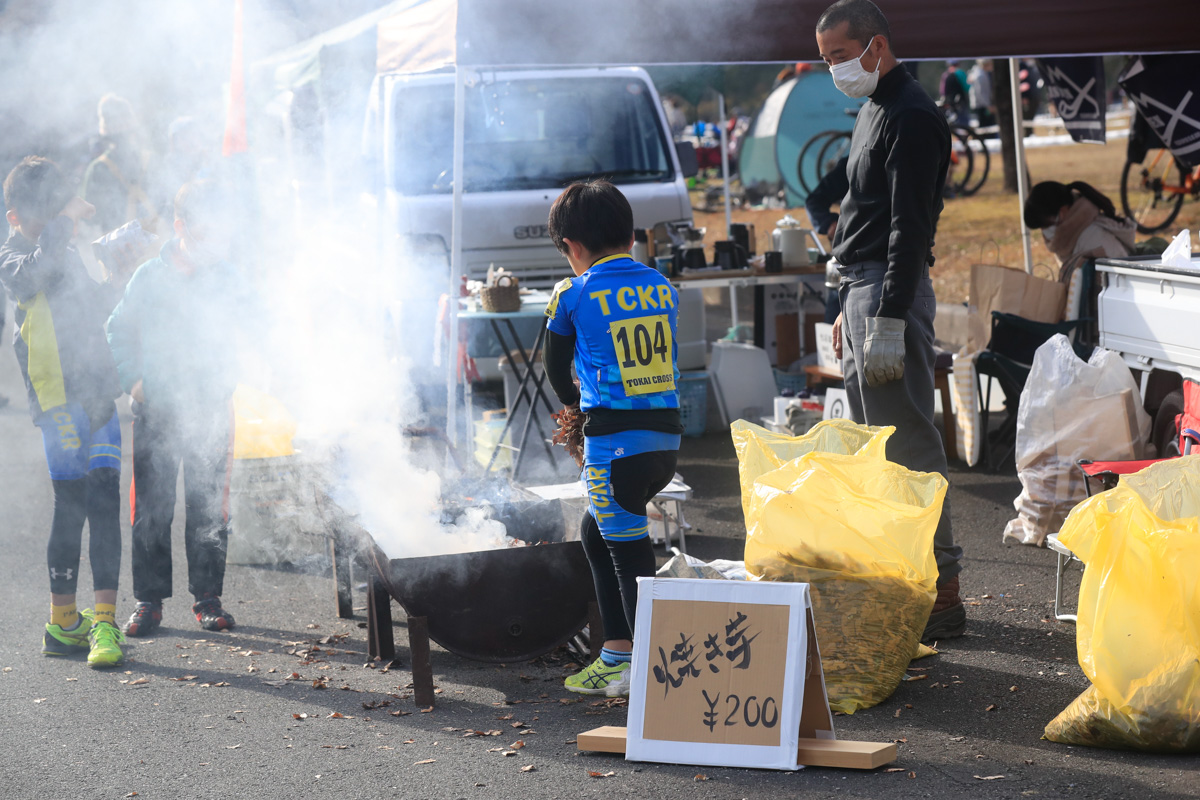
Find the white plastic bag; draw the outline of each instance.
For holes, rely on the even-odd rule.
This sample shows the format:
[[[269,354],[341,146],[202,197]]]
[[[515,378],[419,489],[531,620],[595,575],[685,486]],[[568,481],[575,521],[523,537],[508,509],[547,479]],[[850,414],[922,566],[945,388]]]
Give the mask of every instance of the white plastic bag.
[[[1142,407],[1138,387],[1128,367],[1117,353],[1098,348],[1086,364],[1076,356],[1068,339],[1059,333],[1038,348],[1020,400],[1016,437],[1016,463],[1023,490],[1013,503],[1019,515],[1007,524],[1002,538],[1040,546],[1047,535],[1058,530],[1073,506],[1087,496],[1083,478],[1075,463],[1078,459],[1107,460],[1140,459],[1146,457],[1145,448],[1151,432],[1151,419]]]
[[[980,403],[978,396],[976,362],[978,351],[969,352],[965,346],[961,351],[953,356],[953,368],[951,389],[955,412],[957,456],[969,466],[977,464],[980,458],[982,441]]]
[[[1163,265],[1181,268],[1195,268],[1191,260],[1192,252],[1190,233],[1190,229],[1185,229],[1177,235],[1163,253],[1161,259]]]

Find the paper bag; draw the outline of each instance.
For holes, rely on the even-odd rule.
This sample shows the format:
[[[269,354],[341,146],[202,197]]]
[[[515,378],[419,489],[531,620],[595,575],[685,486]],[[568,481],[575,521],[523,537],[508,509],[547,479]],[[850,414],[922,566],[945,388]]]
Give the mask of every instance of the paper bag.
[[[995,265],[974,264],[971,269],[969,291],[968,351],[973,352],[986,348],[990,337],[992,311],[999,311],[1014,314],[1033,321],[1050,323],[1061,322],[1066,298],[1066,286],[1059,282],[1036,277],[1018,269]]]

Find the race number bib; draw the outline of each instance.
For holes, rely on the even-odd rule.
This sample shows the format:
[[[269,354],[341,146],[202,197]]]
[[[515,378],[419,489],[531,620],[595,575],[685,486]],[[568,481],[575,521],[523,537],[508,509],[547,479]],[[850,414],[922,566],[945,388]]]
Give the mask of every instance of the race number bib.
[[[625,394],[632,396],[675,390],[674,368],[672,359],[673,347],[672,335],[668,315],[656,315],[611,322],[610,328]]]

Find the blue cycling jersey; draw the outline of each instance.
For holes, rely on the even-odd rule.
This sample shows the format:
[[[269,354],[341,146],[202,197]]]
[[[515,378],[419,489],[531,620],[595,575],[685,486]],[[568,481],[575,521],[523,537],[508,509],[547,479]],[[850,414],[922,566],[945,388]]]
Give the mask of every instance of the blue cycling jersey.
[[[678,409],[676,355],[678,292],[660,273],[634,260],[626,253],[602,258],[581,276],[560,281],[546,310],[549,330],[560,335],[576,337],[575,366],[580,383],[580,408],[585,412],[597,408],[620,410]]]

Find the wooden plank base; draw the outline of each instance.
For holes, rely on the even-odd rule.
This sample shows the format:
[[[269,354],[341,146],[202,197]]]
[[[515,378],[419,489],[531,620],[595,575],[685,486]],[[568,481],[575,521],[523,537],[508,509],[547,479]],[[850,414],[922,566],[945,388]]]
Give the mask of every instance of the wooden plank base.
[[[898,754],[898,747],[892,743],[882,743],[800,738],[799,744],[798,762],[805,766],[871,770],[895,761]],[[580,734],[577,738],[577,747],[581,751],[624,754],[626,749],[626,727],[605,726]]]

